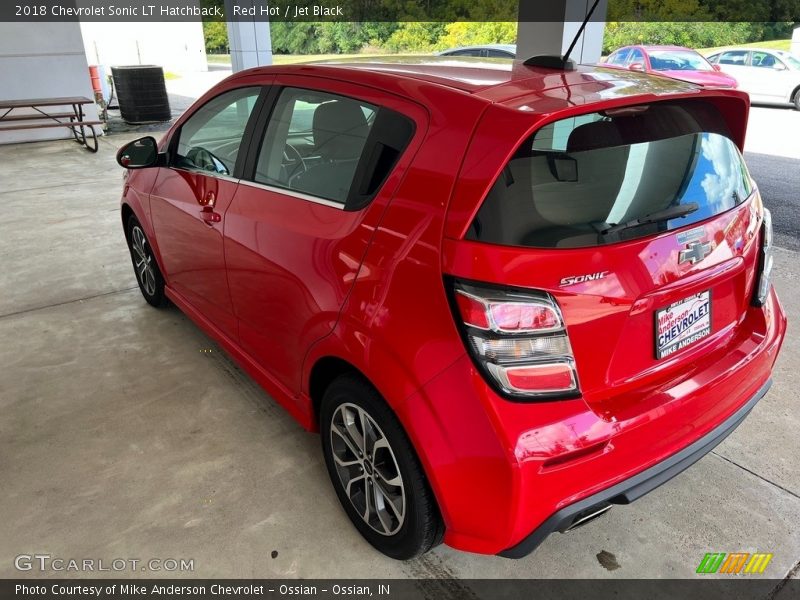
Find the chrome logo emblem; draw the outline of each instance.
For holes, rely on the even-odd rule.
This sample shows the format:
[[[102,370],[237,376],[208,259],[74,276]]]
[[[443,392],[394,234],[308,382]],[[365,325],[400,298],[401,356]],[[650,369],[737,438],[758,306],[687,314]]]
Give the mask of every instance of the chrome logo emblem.
[[[679,256],[679,263],[682,264],[687,262],[694,264],[704,259],[712,250],[712,242],[707,242],[703,243],[699,242],[692,242],[687,245],[686,249],[680,251]]]

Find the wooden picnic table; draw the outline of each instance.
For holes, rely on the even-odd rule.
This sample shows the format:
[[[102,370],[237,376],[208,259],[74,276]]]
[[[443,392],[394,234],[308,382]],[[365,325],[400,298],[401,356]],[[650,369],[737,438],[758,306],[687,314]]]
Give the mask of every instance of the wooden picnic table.
[[[57,97],[32,99],[0,100],[0,132],[5,131],[59,127],[67,127],[71,128],[75,141],[84,146],[91,152],[97,152],[98,148],[97,134],[93,126],[104,124],[98,120],[86,120],[83,107],[95,103],[88,98],[77,96],[75,97]],[[52,111],[56,107],[67,107],[71,107],[71,112],[66,109],[59,111]],[[33,113],[20,113],[19,109],[26,110],[33,110]],[[88,144],[91,139],[92,145]]]

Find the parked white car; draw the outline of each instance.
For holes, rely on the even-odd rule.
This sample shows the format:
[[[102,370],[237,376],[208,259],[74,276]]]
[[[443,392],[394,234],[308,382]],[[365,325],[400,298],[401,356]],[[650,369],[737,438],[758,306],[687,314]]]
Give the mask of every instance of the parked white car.
[[[786,51],[752,48],[730,48],[707,57],[710,63],[721,66],[722,71],[736,78],[739,83],[739,89],[746,91],[754,103],[777,104],[792,104],[800,111],[800,59]]]

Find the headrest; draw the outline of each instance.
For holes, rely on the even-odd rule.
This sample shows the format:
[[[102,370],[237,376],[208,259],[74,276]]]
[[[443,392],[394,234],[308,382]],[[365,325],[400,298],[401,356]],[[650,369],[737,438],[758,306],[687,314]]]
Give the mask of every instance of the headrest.
[[[358,104],[354,102],[337,100],[319,105],[314,112],[313,121],[313,131],[315,150],[324,158],[332,160],[343,160],[356,158],[360,156],[369,131],[368,125],[363,112]]]
[[[572,131],[568,139],[566,152],[580,152],[605,147],[619,146],[624,144],[622,136],[616,124],[611,121],[597,121],[588,123],[579,126]]]

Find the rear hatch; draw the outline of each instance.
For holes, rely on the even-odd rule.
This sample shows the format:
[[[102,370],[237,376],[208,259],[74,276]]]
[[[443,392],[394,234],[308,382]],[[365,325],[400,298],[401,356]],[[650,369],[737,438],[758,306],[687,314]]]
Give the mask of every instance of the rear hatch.
[[[468,348],[479,367],[501,394],[518,401],[559,398],[558,386],[563,384],[563,397],[581,395],[593,410],[606,419],[628,419],[674,398],[665,391],[696,375],[749,332],[743,331],[759,265],[760,200],[726,121],[714,105],[702,99],[654,101],[550,121],[521,143],[483,198],[462,239],[446,241],[444,261]],[[565,373],[550,368],[505,370],[489,363],[521,364],[527,360],[539,368],[556,361]],[[501,345],[514,344],[514,351],[503,355],[492,349]],[[527,386],[544,393],[525,394]],[[482,305],[490,317],[479,316]]]

